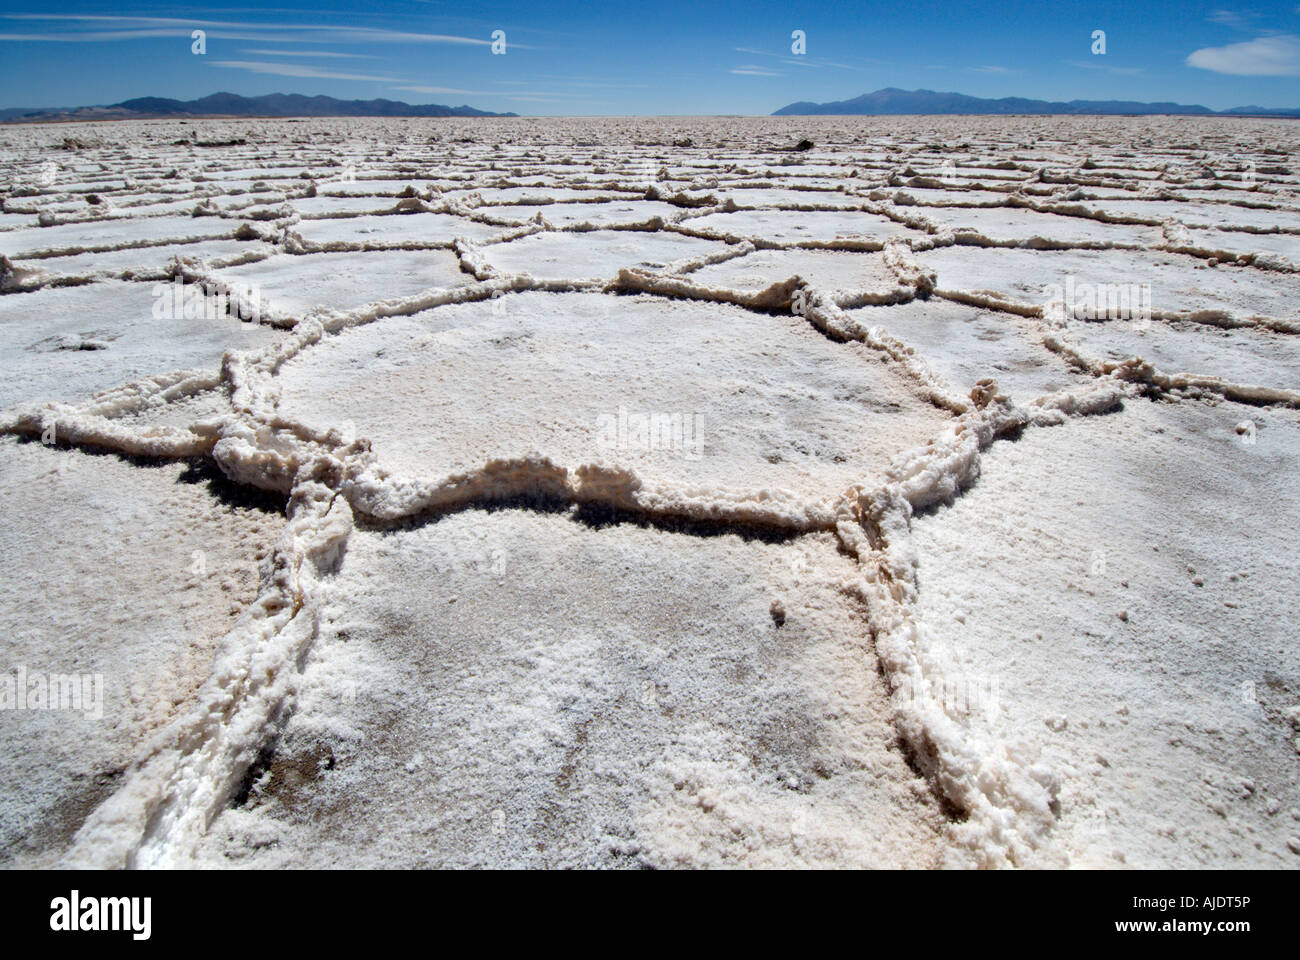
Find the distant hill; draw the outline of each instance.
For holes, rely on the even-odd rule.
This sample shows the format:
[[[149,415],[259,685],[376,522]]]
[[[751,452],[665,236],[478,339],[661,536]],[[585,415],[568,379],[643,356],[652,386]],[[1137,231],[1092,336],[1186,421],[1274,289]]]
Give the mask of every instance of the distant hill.
[[[363,100],[341,100],[330,97],[277,93],[254,97],[246,97],[229,93],[216,93],[196,100],[186,101],[156,97],[141,97],[106,106],[40,109],[0,109],[0,122],[150,118],[184,116],[287,117],[516,117],[516,113],[495,113],[479,110],[466,105],[455,107],[435,104],[415,105],[385,99]]]
[[[1033,114],[1052,115],[1208,115],[1300,117],[1300,109],[1238,107],[1223,111],[1215,111],[1203,106],[1172,103],[1147,103],[1132,101],[1085,101],[1054,102],[1018,97],[995,99],[979,98],[958,93],[923,90],[908,91],[895,88],[886,88],[848,100],[823,103],[802,101],[790,104],[774,112],[773,116],[817,115],[985,115]]]

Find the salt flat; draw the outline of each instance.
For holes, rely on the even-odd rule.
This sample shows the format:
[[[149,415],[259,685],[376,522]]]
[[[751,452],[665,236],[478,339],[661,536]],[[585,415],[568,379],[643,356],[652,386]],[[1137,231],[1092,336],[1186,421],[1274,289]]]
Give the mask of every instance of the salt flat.
[[[1300,171],[1290,122],[1215,118],[825,118],[144,121],[0,127],[1,486],[10,512],[1,585],[10,650],[0,685],[0,735],[10,790],[0,791],[0,862],[10,866],[1099,867],[1300,867],[1300,650],[1289,609],[1300,583],[1295,483],[1300,440]],[[17,688],[21,676],[102,679],[100,707]]]

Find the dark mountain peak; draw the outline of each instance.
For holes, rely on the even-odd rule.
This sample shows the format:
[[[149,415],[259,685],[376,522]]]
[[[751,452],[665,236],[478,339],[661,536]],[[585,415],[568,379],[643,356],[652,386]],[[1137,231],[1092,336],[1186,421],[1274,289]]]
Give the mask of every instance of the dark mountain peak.
[[[18,121],[78,119],[117,119],[186,116],[308,117],[516,117],[515,113],[492,113],[465,105],[454,107],[436,104],[414,105],[387,99],[357,100],[341,100],[327,96],[277,93],[251,97],[225,92],[218,92],[195,100],[185,101],[159,97],[141,97],[106,106],[42,110],[0,110],[0,121]]]
[[[893,115],[910,114],[933,115],[997,115],[1020,114],[1058,115],[1245,115],[1300,117],[1300,109],[1269,109],[1254,107],[1239,107],[1217,112],[1200,105],[1186,105],[1166,102],[1148,103],[1133,101],[1095,101],[1079,100],[1056,102],[1017,97],[993,99],[975,97],[954,92],[939,92],[922,89],[911,91],[888,87],[847,100],[822,103],[802,101],[790,104],[774,112],[773,116],[818,115]]]

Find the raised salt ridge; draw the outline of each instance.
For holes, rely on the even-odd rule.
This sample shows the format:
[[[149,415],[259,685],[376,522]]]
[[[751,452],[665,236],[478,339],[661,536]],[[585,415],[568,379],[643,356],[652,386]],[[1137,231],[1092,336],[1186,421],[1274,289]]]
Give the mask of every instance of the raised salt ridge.
[[[19,866],[1093,866],[1294,866],[1299,816],[1300,653],[1287,631],[1300,573],[1294,549],[1300,410],[1300,178],[1289,125],[1264,119],[896,118],[209,121],[203,150],[173,121],[4,127],[0,192],[0,490],[9,509],[0,592],[12,660],[0,686],[0,863]],[[86,678],[86,698],[67,719],[48,710],[63,678]]]

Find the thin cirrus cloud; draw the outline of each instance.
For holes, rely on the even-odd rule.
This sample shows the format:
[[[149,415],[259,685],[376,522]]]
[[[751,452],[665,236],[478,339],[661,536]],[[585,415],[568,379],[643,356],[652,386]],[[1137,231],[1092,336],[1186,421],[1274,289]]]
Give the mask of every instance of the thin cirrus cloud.
[[[1187,56],[1186,63],[1190,66],[1225,74],[1245,76],[1300,76],[1300,37],[1292,35],[1274,35],[1218,47],[1202,48]]]
[[[0,33],[0,40],[19,40],[31,42],[104,42],[156,37],[189,36],[193,29],[204,29],[213,39],[256,40],[273,40],[278,42],[369,43],[433,43],[490,46],[491,40],[451,35],[419,33],[367,27],[314,24],[263,23],[136,16],[16,13],[0,15],[0,19],[30,22],[68,23],[88,25],[122,24],[121,28],[88,30]]]
[[[518,101],[560,102],[570,100],[586,103],[595,102],[583,95],[540,90],[524,95],[520,95],[495,91],[473,90],[441,86],[402,83],[391,87],[392,90],[427,95],[462,95],[500,97],[507,100]],[[522,84],[527,82],[518,81]]]
[[[429,95],[443,95],[448,94],[482,96],[499,96],[500,92],[472,90],[439,86],[417,85],[401,85],[391,88],[398,91]]]
[[[354,81],[370,81],[390,83],[398,79],[392,77],[336,72],[300,64],[290,64],[259,61],[216,60],[211,62],[213,66],[245,70],[256,73],[299,78],[347,80]]]
[[[1102,71],[1118,75],[1138,75],[1145,72],[1143,67],[1117,66],[1074,60],[1067,60],[1066,63],[1077,68]]]
[[[0,40],[26,42],[54,42],[77,43],[102,42],[152,38],[190,36],[190,31],[177,28],[157,28],[125,30],[95,31],[72,33],[26,33],[0,32]],[[219,38],[246,40],[264,39],[264,35],[224,33]]]
[[[736,47],[731,48],[736,52],[780,59],[783,63],[807,67],[830,67],[839,69],[856,70],[861,68],[851,65],[804,55],[795,56],[783,53],[774,53],[760,49],[745,47]]]
[[[850,65],[827,60],[817,59],[806,59],[801,56],[799,58],[789,57],[781,58],[781,62],[789,64],[807,67],[829,67],[848,70],[858,70],[861,68]]]
[[[1206,18],[1211,22],[1241,30],[1247,30],[1252,23],[1260,17],[1260,13],[1253,11],[1218,9],[1211,12]]]
[[[784,76],[781,73],[767,70],[759,66],[753,65],[745,65],[728,70],[731,74],[747,76],[775,77]]]
[[[376,57],[369,55],[326,51],[308,50],[246,49],[242,49],[240,53],[262,56],[301,57],[342,59],[377,59]]]

